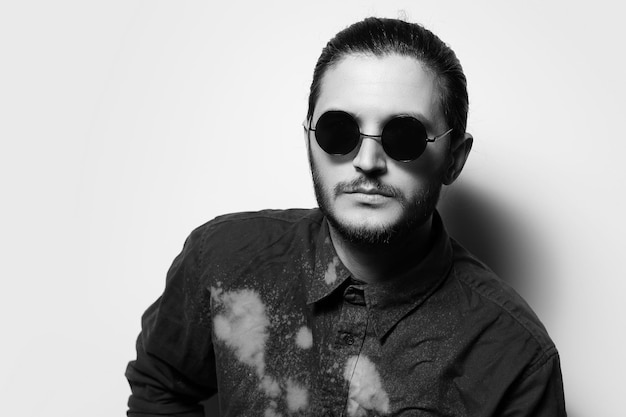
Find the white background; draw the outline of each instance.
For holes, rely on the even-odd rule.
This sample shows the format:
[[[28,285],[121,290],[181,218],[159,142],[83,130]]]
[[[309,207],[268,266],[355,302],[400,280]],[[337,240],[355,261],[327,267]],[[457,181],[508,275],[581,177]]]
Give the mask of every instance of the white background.
[[[461,181],[447,191],[441,206],[452,232],[516,285],[543,319],[561,354],[568,409],[572,417],[624,416],[626,324],[623,241],[626,231],[624,192],[625,33],[620,2],[600,1],[229,1],[4,1],[0,7],[0,247],[2,274],[0,297],[0,391],[2,415],[123,416],[129,391],[123,374],[128,360],[132,359],[142,311],[162,292],[165,272],[190,230],[220,213],[267,208],[308,207],[315,206],[301,129],[313,66],[326,40],[345,26],[368,15],[397,17],[401,9],[409,20],[425,24],[456,50],[469,79],[470,105],[469,129],[477,141]]]

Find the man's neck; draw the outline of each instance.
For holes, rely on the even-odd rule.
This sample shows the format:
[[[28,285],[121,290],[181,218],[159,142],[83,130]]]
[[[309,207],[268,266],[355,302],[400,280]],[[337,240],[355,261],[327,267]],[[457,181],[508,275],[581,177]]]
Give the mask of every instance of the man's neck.
[[[378,283],[390,281],[408,271],[419,263],[427,254],[431,246],[432,224],[432,216],[418,229],[413,233],[400,240],[389,244],[371,245],[358,244],[345,240],[331,225],[330,230],[331,240],[341,261],[356,279],[369,283]]]

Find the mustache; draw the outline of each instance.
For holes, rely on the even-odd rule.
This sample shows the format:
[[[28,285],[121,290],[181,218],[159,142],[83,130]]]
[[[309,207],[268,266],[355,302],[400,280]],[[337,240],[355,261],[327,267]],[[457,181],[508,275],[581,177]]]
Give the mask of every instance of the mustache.
[[[351,181],[341,182],[334,187],[334,192],[336,196],[342,193],[347,193],[358,192],[359,189],[363,189],[374,190],[378,193],[395,198],[400,198],[404,195],[399,190],[392,186],[383,183],[376,179],[372,179],[363,177],[359,177]]]

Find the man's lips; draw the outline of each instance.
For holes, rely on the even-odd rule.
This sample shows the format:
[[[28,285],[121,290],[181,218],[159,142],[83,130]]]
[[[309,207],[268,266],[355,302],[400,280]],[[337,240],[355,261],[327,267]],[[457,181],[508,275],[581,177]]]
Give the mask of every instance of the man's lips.
[[[382,189],[374,187],[356,187],[343,190],[347,194],[357,194],[374,195],[378,195],[386,197],[393,197],[393,194]]]

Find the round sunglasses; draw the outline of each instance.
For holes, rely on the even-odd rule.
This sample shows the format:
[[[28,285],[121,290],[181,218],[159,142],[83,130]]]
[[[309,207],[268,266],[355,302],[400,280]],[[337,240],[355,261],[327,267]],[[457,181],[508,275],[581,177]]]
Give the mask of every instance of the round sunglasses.
[[[333,110],[326,112],[320,116],[314,129],[309,125],[308,130],[314,132],[317,143],[326,153],[334,155],[345,155],[351,152],[359,145],[361,137],[380,138],[382,146],[386,154],[393,159],[402,162],[408,162],[417,159],[424,151],[428,142],[432,142],[450,133],[452,129],[432,138],[428,138],[425,126],[416,118],[409,116],[398,116],[391,119],[385,124],[380,135],[369,135],[360,132],[358,123],[352,115],[346,112]]]

